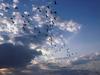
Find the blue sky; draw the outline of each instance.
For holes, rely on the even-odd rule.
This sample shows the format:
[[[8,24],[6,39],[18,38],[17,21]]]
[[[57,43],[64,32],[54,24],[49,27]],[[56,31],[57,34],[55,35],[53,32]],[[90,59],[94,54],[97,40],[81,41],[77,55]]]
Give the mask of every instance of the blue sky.
[[[82,27],[79,33],[71,40],[70,45],[72,47],[80,49],[83,53],[83,51],[85,52],[90,51],[88,52],[95,51],[100,51],[100,0],[57,0],[58,4],[56,7],[58,14],[62,19],[69,20],[73,20],[81,24]]]
[[[81,26],[81,28],[77,35],[75,35],[73,39],[70,40],[69,47],[73,49],[78,49],[81,53],[85,52],[86,54],[88,50],[88,52],[92,52],[99,51],[100,53],[100,45],[99,47],[100,43],[100,20],[99,22],[100,18],[100,0],[57,0],[57,5],[52,6],[54,7],[54,8],[57,12],[57,16],[58,16],[63,20],[72,20],[80,24]],[[25,10],[25,9],[30,11],[31,12],[29,8],[31,8],[31,4],[33,3],[29,2],[29,4],[27,0],[22,0],[20,4],[19,2],[19,8],[20,6],[19,10],[20,12],[24,12]],[[29,0],[32,1],[34,3],[36,3],[38,5],[42,4],[43,2],[40,1],[49,1],[47,0]],[[12,3],[11,2],[11,0],[4,0],[4,2]],[[27,3],[28,7],[27,5],[25,8],[24,3]],[[24,5],[24,9],[23,7]]]

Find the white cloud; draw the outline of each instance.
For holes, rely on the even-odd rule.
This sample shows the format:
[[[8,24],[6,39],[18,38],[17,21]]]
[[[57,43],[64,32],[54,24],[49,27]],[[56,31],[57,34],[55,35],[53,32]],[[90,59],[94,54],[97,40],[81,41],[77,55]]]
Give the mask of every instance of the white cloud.
[[[19,0],[13,0],[14,3],[19,3]]]
[[[24,14],[27,15],[29,14],[29,12],[25,11],[24,10]]]
[[[78,32],[79,31],[81,27],[79,23],[78,25],[78,23],[71,20],[70,21],[66,21],[62,22],[56,21],[56,25],[57,25],[63,30],[65,30],[69,32]]]
[[[41,15],[37,14],[34,16],[33,15],[33,19],[39,23],[39,25],[42,21],[42,19]]]
[[[69,21],[67,24],[67,29],[66,27],[67,31],[71,32],[75,32],[79,30],[80,30],[80,25],[79,24],[72,21]]]
[[[4,14],[0,12],[0,16],[4,16]]]

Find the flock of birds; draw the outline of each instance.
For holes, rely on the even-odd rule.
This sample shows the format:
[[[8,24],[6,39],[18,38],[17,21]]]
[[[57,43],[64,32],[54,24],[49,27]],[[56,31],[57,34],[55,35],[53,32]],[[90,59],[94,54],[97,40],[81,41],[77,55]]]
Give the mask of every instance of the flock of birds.
[[[52,4],[49,4],[45,6],[45,8],[50,10],[50,14],[54,15],[53,18],[53,20],[52,21],[48,21],[52,24],[48,25],[47,32],[48,33],[50,34],[48,35],[50,36],[46,35],[49,37],[50,44],[50,45],[52,48],[54,47],[58,48],[57,47],[56,43],[54,46],[53,41],[53,36],[54,34],[52,32],[50,33],[49,32],[53,29],[55,24],[56,18],[57,20],[56,14],[57,16],[57,11],[55,10],[51,10],[51,6],[52,7],[51,5],[52,5],[56,6],[57,5],[57,1],[55,0],[52,2],[51,1]],[[73,53],[71,53],[69,48],[66,48],[65,45],[64,45],[56,51],[55,50],[55,54],[58,52],[62,51],[64,49],[65,50],[66,49],[66,57],[56,58],[55,59],[55,60],[59,60],[68,58],[72,56],[73,55],[75,54]],[[31,21],[27,18],[31,17],[31,15],[27,13],[25,15],[25,13],[20,16],[24,19],[26,19],[23,24],[22,26],[22,30],[25,31],[26,31],[27,25],[30,25],[31,23]],[[45,18],[47,19],[51,18],[48,16],[48,10],[45,10]],[[9,18],[13,24],[15,23],[14,20],[14,16],[10,16]],[[36,10],[40,13],[42,13],[42,9],[39,7],[37,7]],[[20,10],[19,9],[18,5],[17,7],[16,5],[13,10],[16,11]],[[10,8],[9,7],[5,7],[6,10],[10,10]],[[44,56],[48,56],[46,53]],[[34,29],[37,29],[35,26]],[[41,31],[37,32],[40,33],[41,33]],[[9,16],[9,13],[8,14]]]

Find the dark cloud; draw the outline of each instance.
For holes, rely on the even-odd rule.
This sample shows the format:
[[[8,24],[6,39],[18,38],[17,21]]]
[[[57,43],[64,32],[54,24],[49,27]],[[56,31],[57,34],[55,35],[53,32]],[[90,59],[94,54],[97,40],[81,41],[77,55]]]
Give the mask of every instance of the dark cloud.
[[[35,58],[35,56],[41,55],[41,52],[37,52],[36,50],[32,50],[23,46],[10,44],[11,43],[4,43],[6,44],[1,44],[0,47],[0,65],[1,69],[3,67],[19,67],[24,66],[30,62],[31,60]]]

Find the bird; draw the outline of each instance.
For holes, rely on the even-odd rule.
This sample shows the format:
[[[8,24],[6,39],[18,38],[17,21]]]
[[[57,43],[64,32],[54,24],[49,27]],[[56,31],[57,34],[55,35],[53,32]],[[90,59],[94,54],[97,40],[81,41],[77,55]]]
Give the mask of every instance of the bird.
[[[46,18],[48,18],[48,16],[46,14]]]
[[[74,53],[71,54],[74,55]]]
[[[12,21],[13,24],[16,22]]]
[[[45,12],[47,13],[47,9]]]
[[[38,12],[42,12],[40,8],[38,6],[37,9],[40,11]]]
[[[25,31],[25,27],[23,25],[22,29]]]
[[[27,22],[30,23],[29,19]]]
[[[54,11],[55,14],[58,14],[56,13],[58,12]]]
[[[41,32],[39,29],[38,33],[40,34]]]
[[[17,5],[14,9],[18,9]]]
[[[24,17],[24,15],[20,15],[23,17]]]
[[[54,20],[56,20],[56,17],[54,17]]]
[[[54,21],[52,21],[52,24],[54,24]]]
[[[26,26],[28,24],[24,23],[23,26]]]
[[[49,6],[45,6],[49,9],[51,7]]]
[[[9,7],[5,7],[5,9],[9,9]]]
[[[54,2],[55,6],[57,3],[55,0]]]
[[[31,16],[29,14],[26,16]]]
[[[12,20],[14,18],[11,17],[10,19]]]

